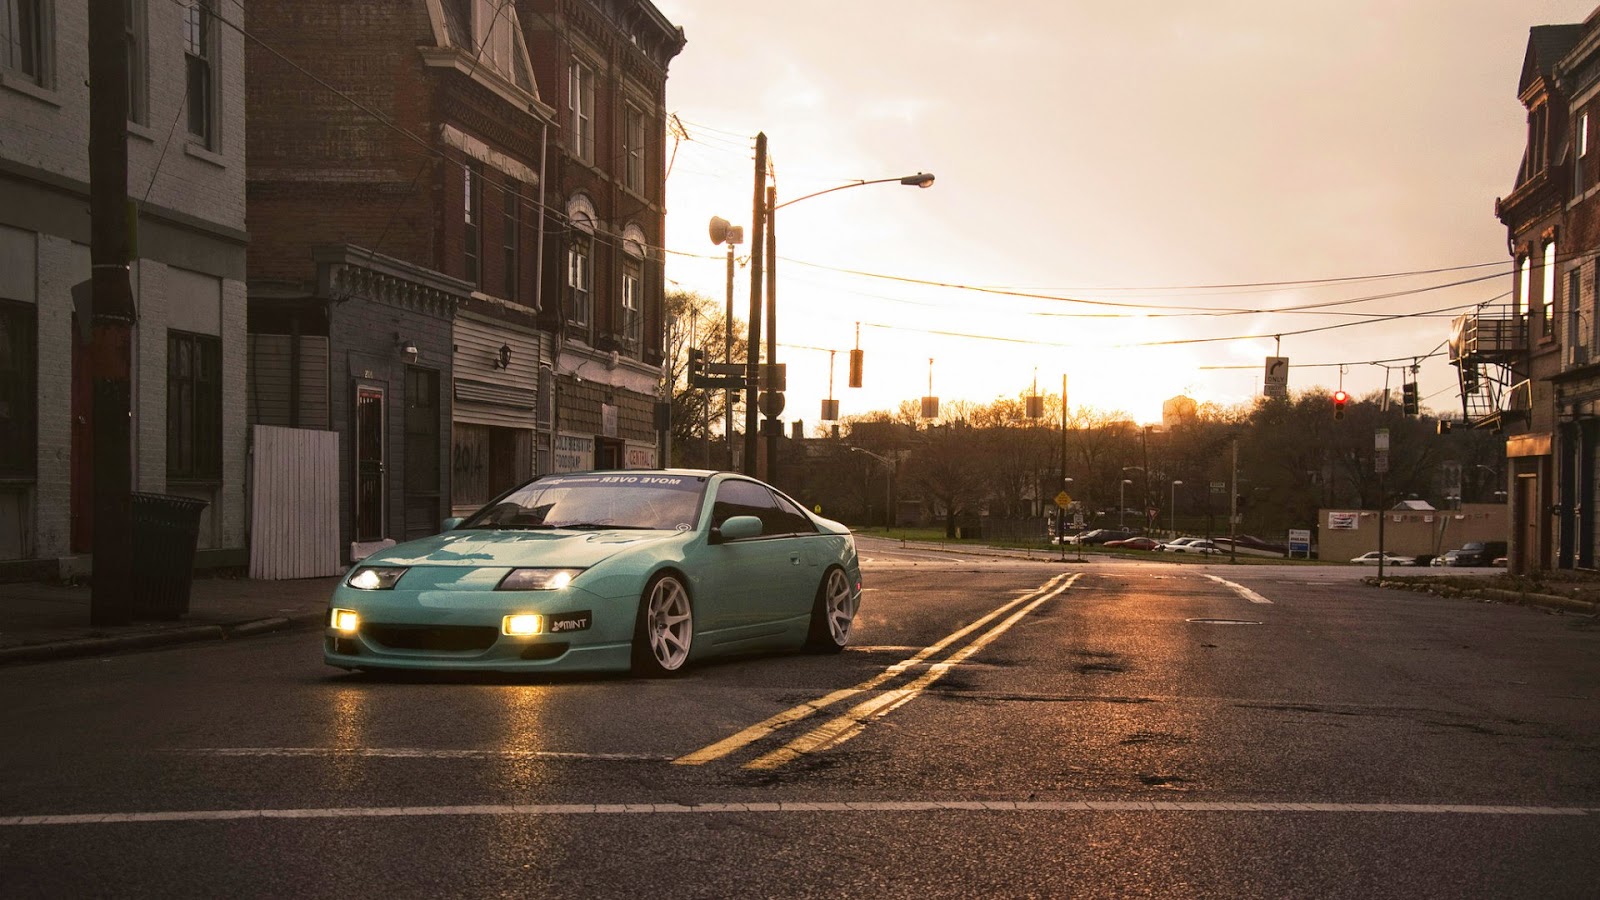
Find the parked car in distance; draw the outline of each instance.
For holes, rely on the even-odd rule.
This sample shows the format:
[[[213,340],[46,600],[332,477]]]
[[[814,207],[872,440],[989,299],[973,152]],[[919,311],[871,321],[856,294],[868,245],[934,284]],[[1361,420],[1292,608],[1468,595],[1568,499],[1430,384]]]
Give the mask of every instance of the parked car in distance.
[[[1162,545],[1162,550],[1167,551],[1175,551],[1191,543],[1203,539],[1196,537],[1180,537],[1167,542]]]
[[[1110,541],[1103,545],[1109,548],[1117,548],[1147,551],[1159,550],[1163,545],[1159,540],[1145,536],[1138,536],[1129,538]]]
[[[1460,550],[1450,550],[1443,554],[1433,557],[1429,565],[1433,567],[1439,567],[1459,565],[1455,560],[1459,557]]]
[[[1473,541],[1465,543],[1459,550],[1450,551],[1446,556],[1455,558],[1445,564],[1455,566],[1488,566],[1496,564],[1494,560],[1507,555],[1507,541]]]
[[[1102,545],[1117,540],[1125,540],[1136,536],[1133,532],[1125,530],[1105,528],[1107,529],[1098,529],[1083,536],[1082,544],[1091,545]]]
[[[1218,554],[1226,552],[1213,542],[1203,538],[1193,538],[1189,539],[1181,539],[1184,543],[1172,542],[1162,546],[1164,550],[1180,553],[1213,554]]]
[[[1381,554],[1382,562],[1388,565],[1401,566],[1414,565],[1416,561],[1414,557],[1384,553]],[[1351,559],[1351,563],[1367,565],[1377,565],[1380,561],[1380,551],[1370,551],[1362,555]]]

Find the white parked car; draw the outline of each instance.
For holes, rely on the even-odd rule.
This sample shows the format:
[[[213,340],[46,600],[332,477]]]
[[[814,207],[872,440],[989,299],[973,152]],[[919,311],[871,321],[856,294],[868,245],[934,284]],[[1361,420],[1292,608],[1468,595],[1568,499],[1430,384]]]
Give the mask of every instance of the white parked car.
[[[1398,566],[1409,566],[1415,564],[1415,557],[1406,556],[1384,553],[1381,558],[1384,564]],[[1350,562],[1357,564],[1376,565],[1380,562],[1380,551],[1370,551],[1362,555],[1351,559]]]
[[[1177,551],[1185,548],[1189,544],[1203,539],[1195,537],[1180,537],[1163,544],[1161,549],[1164,551]]]
[[[1208,554],[1219,554],[1225,552],[1210,540],[1199,538],[1182,538],[1164,545],[1162,549],[1166,551],[1185,553]]]

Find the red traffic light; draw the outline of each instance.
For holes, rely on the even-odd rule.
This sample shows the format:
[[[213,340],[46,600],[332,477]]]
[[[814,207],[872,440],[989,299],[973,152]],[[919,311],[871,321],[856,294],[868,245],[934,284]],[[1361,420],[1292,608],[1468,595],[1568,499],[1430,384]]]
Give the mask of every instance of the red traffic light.
[[[1348,393],[1340,390],[1333,393],[1333,398],[1334,402],[1341,405],[1346,403],[1348,399]]]

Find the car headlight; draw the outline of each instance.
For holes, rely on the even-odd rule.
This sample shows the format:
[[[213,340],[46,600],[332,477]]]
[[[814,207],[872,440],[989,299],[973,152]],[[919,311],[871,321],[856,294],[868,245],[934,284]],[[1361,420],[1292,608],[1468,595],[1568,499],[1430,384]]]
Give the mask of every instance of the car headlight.
[[[363,567],[356,570],[346,582],[351,587],[363,590],[388,590],[393,589],[402,576],[408,571],[408,567]]]
[[[360,620],[358,613],[352,610],[337,608],[331,608],[329,615],[328,626],[346,634],[354,634],[359,630]]]
[[[565,587],[584,570],[575,568],[518,568],[510,571],[501,581],[496,589],[510,591],[559,590]]]

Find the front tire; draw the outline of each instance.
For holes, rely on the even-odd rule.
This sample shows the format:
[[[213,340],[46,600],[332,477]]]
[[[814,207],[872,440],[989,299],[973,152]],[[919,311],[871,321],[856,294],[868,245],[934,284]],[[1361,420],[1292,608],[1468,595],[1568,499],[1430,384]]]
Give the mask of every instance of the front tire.
[[[635,674],[646,677],[664,677],[677,674],[683,670],[689,658],[693,640],[693,612],[687,588],[676,576],[664,574],[653,579],[645,589],[640,599],[632,650],[632,667]]]
[[[857,609],[857,603],[847,576],[842,569],[836,567],[830,569],[819,586],[813,607],[806,648],[811,651],[823,653],[838,653],[845,647],[848,641]]]

